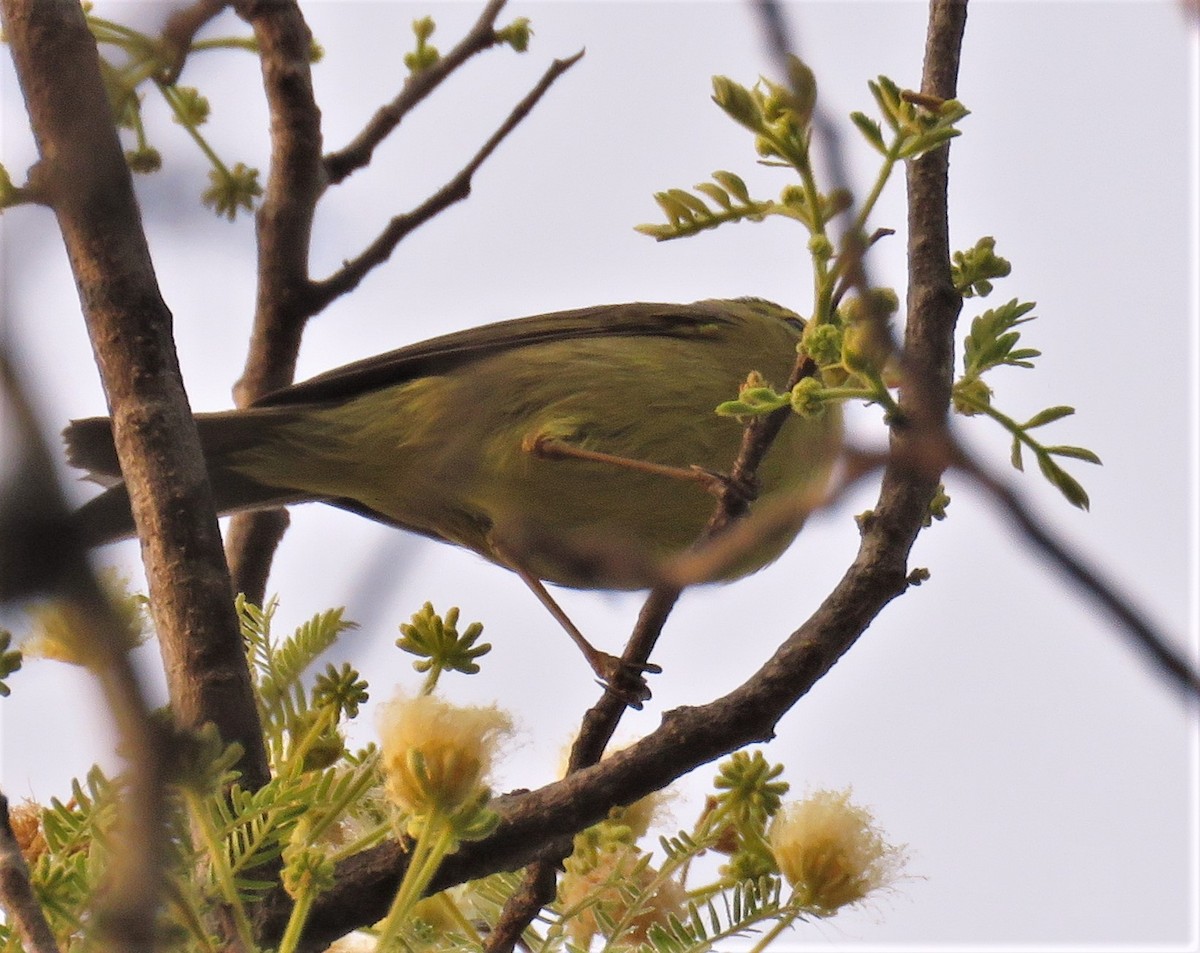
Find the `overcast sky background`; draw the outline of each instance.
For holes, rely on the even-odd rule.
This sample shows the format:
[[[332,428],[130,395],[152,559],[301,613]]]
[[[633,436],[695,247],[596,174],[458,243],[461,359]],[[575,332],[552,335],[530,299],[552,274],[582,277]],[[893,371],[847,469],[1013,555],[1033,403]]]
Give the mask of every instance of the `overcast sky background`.
[[[785,764],[794,791],[850,785],[895,841],[910,845],[909,878],[862,909],[802,927],[778,949],[1197,948],[1197,769],[1195,712],[1160,681],[1108,620],[1041,561],[963,478],[949,474],[950,518],[922,534],[911,560],[933,577],[889,606],[852,651],[784,720],[766,755]],[[960,420],[961,436],[1014,484],[1051,528],[1088,556],[1182,646],[1196,643],[1197,45],[1175,3],[976,3],[970,8],[959,96],[972,111],[951,151],[951,234],[956,249],[992,234],[1015,270],[987,302],[1038,301],[1025,341],[1045,352],[1037,370],[996,374],[997,405],[1019,418],[1061,402],[1079,410],[1044,433],[1099,452],[1104,468],[1070,465],[1092,496],[1091,513],[1076,512],[1035,472],[1011,472],[1005,435],[984,420]],[[777,195],[783,173],[755,167],[751,139],[708,101],[713,73],[749,83],[769,67],[749,8],[735,3],[512,3],[504,17],[530,16],[536,35],[526,56],[500,50],[475,60],[403,123],[368,168],[326,196],[317,215],[312,273],[324,275],[456,171],[552,60],[588,49],[476,177],[473,196],[406,240],[390,262],[308,328],[299,377],[436,334],[515,316],[599,303],[758,295],[810,310],[804,232],[783,220],[729,227],[684,241],[656,245],[631,227],[658,218],[652,191],[704,181],[715,168],[741,172],[757,195]],[[534,787],[551,780],[580,715],[597,695],[589,669],[517,579],[469,553],[417,539],[326,507],[298,508],[272,577],[281,632],[336,604],[365,627],[343,643],[380,700],[419,680],[392,646],[397,625],[428,600],[484,622],[494,649],[480,677],[445,681],[448,697],[497,703],[516,712],[523,733],[496,787]],[[149,102],[151,136],[168,161],[162,174],[138,181],[145,219],[194,408],[224,409],[241,368],[253,306],[253,222],[225,223],[198,205],[206,171],[182,131]],[[739,584],[687,593],[658,650],[653,701],[622,725],[625,742],[656,728],[664,709],[707,701],[745,680],[841,577],[858,544],[853,515],[873,504],[874,485],[815,519],[778,564]],[[46,210],[17,208],[3,215],[3,313],[49,431],[105,408],[60,240]],[[304,8],[327,56],[313,69],[328,149],[342,146],[401,82],[412,18],[433,12],[443,51],[472,23],[480,3],[321,2]],[[10,798],[65,796],[66,778],[112,756],[90,680],[57,664],[33,663],[12,679],[13,697],[3,700],[2,788]],[[788,7],[798,46],[818,77],[822,104],[836,117],[875,109],[865,83],[879,73],[918,86],[925,24],[924,3],[800,2]],[[193,58],[184,77],[213,101],[208,135],[224,159],[266,166],[265,114],[255,59],[219,51]],[[616,652],[640,605],[638,596],[561,592],[562,603],[584,632]],[[903,289],[903,184],[897,177],[870,222],[901,231],[872,252],[873,280]],[[3,58],[3,161],[17,182],[33,156],[8,57]],[[844,121],[844,146],[860,197],[875,174],[873,155]],[[701,770],[674,804],[678,825],[691,824],[711,773]],[[159,22],[168,4],[97,4],[112,18]],[[138,572],[136,544],[106,548],[101,559]],[[853,412],[861,440],[883,439],[877,411]],[[230,16],[206,35],[246,31]],[[967,301],[962,332],[984,305]],[[370,714],[355,741],[371,738]]]

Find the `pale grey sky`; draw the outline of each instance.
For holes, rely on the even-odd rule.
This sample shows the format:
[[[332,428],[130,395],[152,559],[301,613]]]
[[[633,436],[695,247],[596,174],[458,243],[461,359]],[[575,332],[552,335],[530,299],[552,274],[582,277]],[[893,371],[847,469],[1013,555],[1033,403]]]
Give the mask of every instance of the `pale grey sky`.
[[[922,535],[912,559],[933,576],[890,606],[843,661],[785,719],[767,757],[786,762],[794,790],[851,785],[894,839],[911,847],[910,878],[867,908],[797,930],[794,949],[1083,948],[1194,949],[1197,941],[1196,719],[1089,602],[1067,589],[960,476],[949,476],[950,518]],[[1045,520],[1086,553],[1170,633],[1196,642],[1196,47],[1174,2],[974,3],[968,22],[959,96],[972,111],[952,149],[952,240],[960,248],[989,233],[1015,268],[989,301],[1037,300],[1027,343],[1044,351],[1038,370],[997,374],[997,404],[1019,416],[1063,402],[1079,413],[1053,426],[1056,441],[1095,449],[1105,467],[1072,466],[1092,496],[1091,513],[1075,512],[1035,473],[1008,470],[1006,437],[983,420],[960,420],[962,436],[1021,490]],[[554,57],[588,51],[479,174],[472,198],[412,236],[362,288],[310,325],[301,359],[301,377],[444,331],[509,317],[596,303],[758,294],[806,311],[805,234],[779,219],[657,245],[631,228],[658,219],[651,192],[702,181],[716,168],[738,170],[758,193],[776,194],[783,174],[756,168],[749,138],[708,101],[714,72],[748,83],[768,67],[748,8],[735,3],[514,3],[506,15],[531,17],[536,36],[523,58],[501,50],[479,59],[410,117],[368,169],[326,198],[317,217],[313,273],[324,274],[455,171]],[[550,780],[579,715],[595,696],[589,670],[516,578],[465,552],[414,539],[343,513],[313,505],[297,510],[272,581],[284,628],[336,604],[367,625],[345,642],[381,699],[417,679],[392,645],[396,626],[427,600],[484,622],[495,649],[481,677],[446,684],[450,698],[495,701],[517,712],[525,736],[498,785],[532,787]],[[625,740],[655,728],[663,709],[710,699],[746,678],[841,576],[857,544],[853,515],[872,504],[873,486],[815,520],[778,564],[735,586],[689,592],[664,634],[652,703],[625,723]],[[248,217],[231,225],[198,207],[204,168],[156,106],[153,132],[169,167],[141,184],[147,225],[195,407],[222,409],[240,369],[253,302],[253,227]],[[41,209],[15,209],[4,214],[3,309],[51,429],[104,407],[53,218]],[[306,8],[327,56],[314,70],[328,147],[340,146],[399,84],[411,19],[432,11],[444,49],[475,16],[479,5],[323,2]],[[918,84],[925,16],[923,3],[796,3],[788,10],[831,113],[874,109],[865,82],[883,72],[907,87]],[[3,788],[10,797],[62,795],[64,778],[101,755],[94,694],[85,679],[43,662],[20,672],[0,710],[4,723]],[[193,59],[185,76],[212,98],[211,137],[224,158],[262,164],[266,156],[256,63],[247,55],[216,53]],[[562,593],[567,612],[599,643],[616,648],[640,605],[636,596]],[[16,178],[32,159],[9,62],[3,62],[3,160]],[[873,251],[874,280],[903,287],[903,234]],[[848,122],[843,137],[860,196],[875,166]],[[902,180],[895,180],[871,223],[904,230]],[[675,804],[679,824],[690,824],[710,773],[700,771]],[[879,440],[878,413],[855,413],[856,434]],[[106,549],[104,559],[136,568],[135,544]],[[966,303],[965,325],[984,305]]]

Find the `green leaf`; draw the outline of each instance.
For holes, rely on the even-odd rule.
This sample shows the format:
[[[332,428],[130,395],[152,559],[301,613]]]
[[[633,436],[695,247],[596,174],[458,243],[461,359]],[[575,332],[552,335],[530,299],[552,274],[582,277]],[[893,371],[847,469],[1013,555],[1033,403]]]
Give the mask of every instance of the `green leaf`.
[[[1065,445],[1059,445],[1055,446],[1048,446],[1043,449],[1048,453],[1057,456],[1072,458],[1099,465],[1103,465],[1101,459],[1092,451],[1081,447]]]
[[[654,195],[655,200],[670,221],[672,225],[677,226],[683,223],[694,224],[695,220],[694,213],[684,204],[668,192],[659,192]]]
[[[725,210],[732,210],[733,206],[732,200],[729,193],[714,183],[697,183],[694,187],[697,191],[705,195]]]
[[[1036,414],[1024,424],[1024,429],[1029,430],[1039,427],[1060,419],[1073,415],[1076,411],[1073,407],[1062,405],[1048,408]]]
[[[1040,469],[1049,482],[1057,488],[1071,504],[1086,511],[1090,506],[1090,499],[1079,482],[1060,467],[1052,460],[1048,453],[1043,452],[1037,456]]]
[[[690,210],[696,216],[703,218],[708,218],[712,217],[712,212],[704,202],[682,189],[673,188],[668,190],[668,194],[676,201]]]
[[[713,101],[737,122],[754,132],[759,133],[763,131],[764,122],[760,107],[753,93],[745,87],[723,76],[714,76],[712,81],[713,89]]]
[[[936,129],[912,139],[902,147],[899,153],[899,158],[904,159],[916,158],[939,147],[949,140],[961,135],[961,131],[951,128]]]
[[[1023,472],[1022,444],[1019,437],[1014,436],[1012,444],[1011,457],[1010,457],[1012,465],[1018,471]]]
[[[881,127],[878,121],[872,119],[863,113],[857,111],[850,114],[851,120],[871,146],[881,153],[886,155],[887,149],[883,139]]]
[[[712,173],[712,178],[726,189],[742,203],[748,205],[752,202],[745,182],[737,175],[731,172],[723,170],[719,170]]]

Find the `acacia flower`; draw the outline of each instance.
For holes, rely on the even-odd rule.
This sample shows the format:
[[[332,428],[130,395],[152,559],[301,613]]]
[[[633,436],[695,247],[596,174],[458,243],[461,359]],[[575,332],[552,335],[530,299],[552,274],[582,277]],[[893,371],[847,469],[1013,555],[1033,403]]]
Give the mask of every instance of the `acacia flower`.
[[[380,716],[381,762],[389,796],[407,815],[422,816],[436,813],[450,818],[467,806],[477,804],[486,791],[486,778],[500,740],[512,731],[511,718],[496,707],[456,707],[432,695],[400,697],[383,707]]]
[[[850,802],[849,789],[842,791],[818,791],[803,801],[786,806],[777,814],[770,828],[769,842],[781,872],[793,889],[798,904],[816,916],[833,916],[841,907],[861,901],[868,893],[893,883],[906,858],[905,848],[887,843],[869,811]]]
[[[620,936],[621,948],[632,948],[647,941],[650,930],[656,924],[666,927],[672,917],[683,917],[686,892],[676,879],[661,877],[638,848],[630,844],[614,844],[600,851],[590,863],[573,863],[576,857],[567,861],[565,874],[559,886],[559,901],[564,909],[575,908],[576,912],[568,918],[568,930],[574,943],[586,949],[597,932],[608,937],[611,924],[626,924]]]

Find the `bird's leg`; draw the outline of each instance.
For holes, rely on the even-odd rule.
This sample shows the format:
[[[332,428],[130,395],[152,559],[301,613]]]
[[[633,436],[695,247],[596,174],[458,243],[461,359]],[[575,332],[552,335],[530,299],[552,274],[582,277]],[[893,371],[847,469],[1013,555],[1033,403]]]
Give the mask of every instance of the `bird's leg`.
[[[542,581],[523,567],[519,561],[505,554],[504,563],[516,572],[542,604],[559,623],[581,651],[603,687],[624,700],[630,707],[641,709],[642,703],[650,697],[650,691],[644,677],[645,673],[655,674],[661,672],[661,667],[651,663],[635,665],[597,649],[587,640],[549,593]]]
[[[719,495],[729,486],[747,503],[752,502],[756,495],[754,488],[741,486],[725,474],[695,465],[684,467],[665,465],[609,453],[582,448],[561,439],[539,434],[526,435],[522,445],[522,449],[539,457],[552,460],[573,459],[609,464],[640,472],[699,483],[708,492]]]

